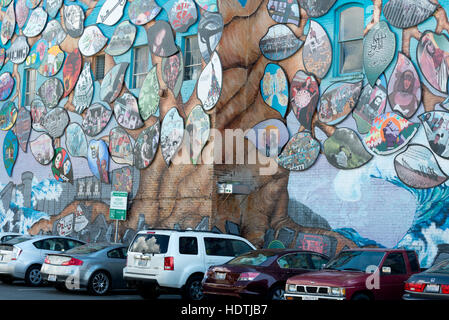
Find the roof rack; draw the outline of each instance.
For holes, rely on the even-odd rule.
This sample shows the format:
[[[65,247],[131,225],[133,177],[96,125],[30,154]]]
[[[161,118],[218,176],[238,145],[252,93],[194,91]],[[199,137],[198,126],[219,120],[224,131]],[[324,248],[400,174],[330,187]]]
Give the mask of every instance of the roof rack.
[[[167,231],[186,232],[197,232],[217,234],[222,234],[226,235],[226,233],[222,233],[217,231],[211,231],[213,230],[208,231],[200,230],[179,229],[161,228],[147,228],[149,229],[144,229],[137,232],[147,231],[146,230],[163,231]]]

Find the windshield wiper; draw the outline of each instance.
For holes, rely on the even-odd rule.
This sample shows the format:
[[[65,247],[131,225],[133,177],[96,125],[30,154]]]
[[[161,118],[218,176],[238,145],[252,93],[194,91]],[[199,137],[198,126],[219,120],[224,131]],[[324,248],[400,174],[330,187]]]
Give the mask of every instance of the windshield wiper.
[[[362,270],[355,268],[344,268],[340,270],[343,271],[354,271],[363,272]]]

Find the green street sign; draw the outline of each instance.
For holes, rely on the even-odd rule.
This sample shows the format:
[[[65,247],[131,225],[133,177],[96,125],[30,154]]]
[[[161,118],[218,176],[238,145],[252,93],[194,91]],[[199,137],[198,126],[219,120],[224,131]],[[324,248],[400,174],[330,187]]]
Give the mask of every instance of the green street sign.
[[[111,191],[110,208],[110,219],[115,220],[126,220],[127,205],[127,201],[128,193],[126,192],[119,192],[113,191],[112,193]]]

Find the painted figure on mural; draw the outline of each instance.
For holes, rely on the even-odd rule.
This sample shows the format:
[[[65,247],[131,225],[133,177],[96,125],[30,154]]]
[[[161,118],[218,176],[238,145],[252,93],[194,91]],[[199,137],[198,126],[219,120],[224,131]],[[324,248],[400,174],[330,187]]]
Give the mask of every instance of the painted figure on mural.
[[[422,71],[429,83],[436,89],[443,92],[447,91],[448,70],[449,64],[449,53],[446,52],[438,47],[436,43],[432,34],[428,32],[421,41],[424,48],[419,59],[419,63]]]
[[[175,87],[181,70],[180,69],[181,64],[180,61],[180,57],[177,55],[172,55],[174,56],[169,57],[167,63],[165,63],[163,73],[164,71],[164,76],[167,87],[173,90]]]
[[[300,83],[298,87],[292,86],[292,99],[298,108],[296,110],[297,113],[295,115],[302,125],[306,127],[306,129],[310,129],[313,112],[316,107],[319,97],[319,92],[318,87],[314,81],[313,81],[311,76],[308,76],[304,82]]]
[[[416,97],[414,85],[415,81],[415,77],[412,71],[406,69],[406,71],[398,75],[399,77],[398,81],[395,84],[394,91],[391,95],[390,100],[396,104],[392,106],[394,111],[395,109],[405,116],[414,113],[418,105],[418,101]]]
[[[91,153],[92,159],[95,159],[99,176],[101,181],[105,183],[109,183],[109,179],[107,167],[107,161],[104,159],[100,160],[99,151],[99,146],[97,145],[93,145],[93,143],[90,147],[91,149]]]
[[[401,145],[404,141],[399,128],[393,121],[389,121],[384,127],[382,130],[384,135],[387,146],[387,148],[392,148],[397,145]]]
[[[73,174],[71,161],[68,154],[66,150],[62,148],[58,148],[54,151],[56,151],[56,155],[53,161],[52,167],[52,171],[54,176],[57,181],[64,182],[68,182],[73,183]]]

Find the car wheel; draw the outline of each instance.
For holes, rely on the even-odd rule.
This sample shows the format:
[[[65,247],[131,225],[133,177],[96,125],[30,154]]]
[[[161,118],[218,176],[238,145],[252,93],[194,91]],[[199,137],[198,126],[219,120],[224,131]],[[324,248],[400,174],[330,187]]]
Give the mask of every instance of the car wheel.
[[[42,276],[40,272],[41,266],[39,265],[32,265],[27,271],[25,275],[25,281],[27,285],[36,286],[38,286],[42,284],[43,280],[42,281]]]
[[[196,275],[189,278],[185,286],[183,294],[183,297],[188,300],[202,300],[204,297],[202,285],[202,281],[203,277],[199,275]]]
[[[270,290],[269,299],[272,300],[285,300],[284,296],[285,292],[285,287],[281,285],[277,285]]]
[[[159,295],[159,291],[157,287],[153,285],[141,285],[137,287],[137,288],[139,295],[144,299],[148,300],[152,300],[158,298]]]
[[[372,299],[367,295],[362,293],[358,293],[354,295],[351,300],[358,301],[368,301]]]
[[[99,296],[108,294],[110,290],[111,285],[111,281],[110,277],[106,272],[102,271],[96,271],[90,278],[88,284],[88,291],[90,294]]]

